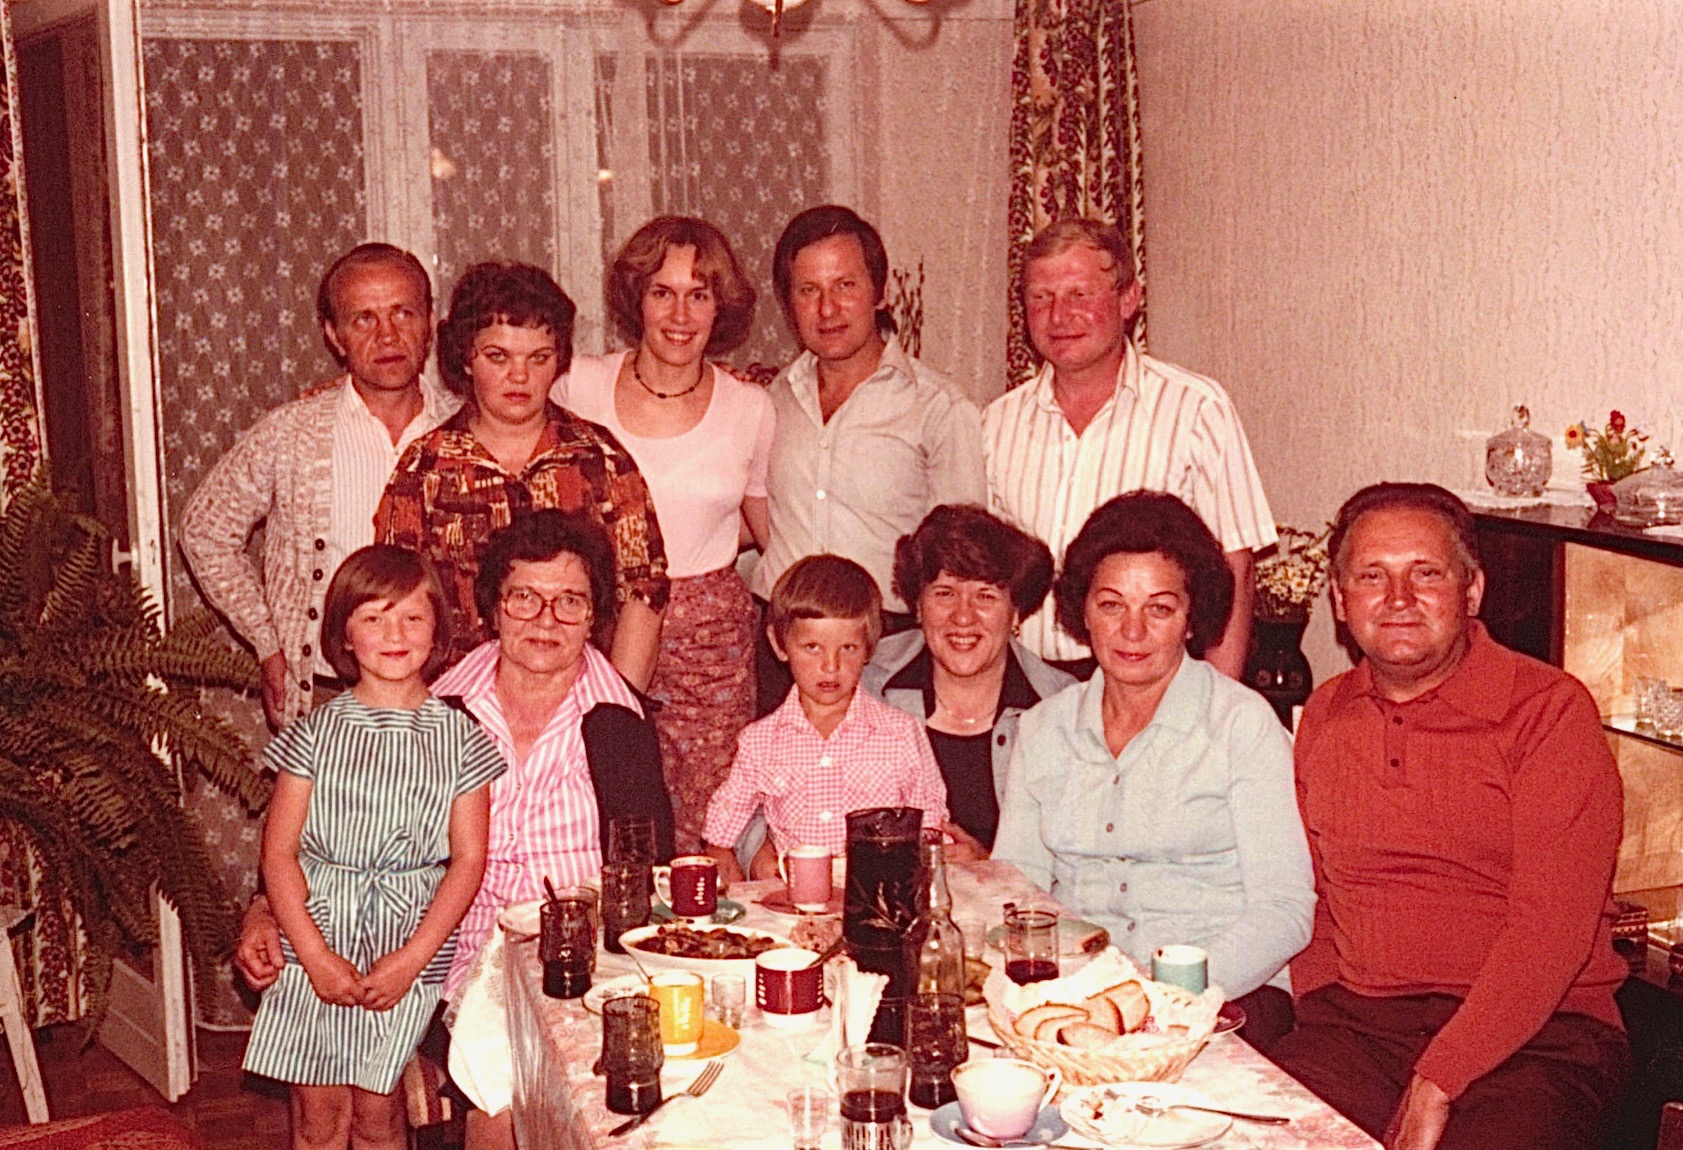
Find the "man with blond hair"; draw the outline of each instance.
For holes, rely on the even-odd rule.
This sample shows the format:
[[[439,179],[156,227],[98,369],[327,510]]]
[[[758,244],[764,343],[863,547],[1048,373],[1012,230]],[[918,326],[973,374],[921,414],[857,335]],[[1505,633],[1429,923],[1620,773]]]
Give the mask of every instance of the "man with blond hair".
[[[1235,573],[1236,593],[1227,631],[1206,655],[1211,664],[1236,679],[1244,667],[1253,597],[1253,554],[1277,541],[1273,518],[1237,414],[1219,383],[1144,355],[1129,334],[1141,307],[1142,293],[1125,239],[1115,226],[1083,218],[1053,222],[1032,240],[1026,254],[1023,297],[1030,339],[1045,365],[1034,379],[996,399],[984,412],[984,451],[991,509],[1047,543],[1058,558],[1095,508],[1117,495],[1142,488],[1177,495],[1197,512],[1220,542]],[[1022,641],[1037,655],[1084,678],[1093,669],[1088,648],[1056,628],[1050,604],[1023,623]]]

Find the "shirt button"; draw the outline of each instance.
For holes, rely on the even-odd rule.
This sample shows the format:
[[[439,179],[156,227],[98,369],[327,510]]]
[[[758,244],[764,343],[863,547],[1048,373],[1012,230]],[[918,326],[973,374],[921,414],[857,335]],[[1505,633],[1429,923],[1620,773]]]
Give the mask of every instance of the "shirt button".
[[[997,737],[997,745],[1002,746],[1006,745],[1007,741],[1007,736],[1003,734],[999,734]]]
[[[1133,932],[1136,928],[1137,924],[1133,922],[1129,922],[1127,926],[1127,932]]]
[[[308,681],[300,681],[299,687],[301,691],[309,692],[312,688],[312,684]]]
[[[1128,889],[1128,885],[1125,881],[1119,885],[1119,889],[1121,893],[1126,893]]]
[[[312,579],[315,581],[321,581],[324,577],[323,569],[317,568],[312,571]]]
[[[1393,717],[1393,724],[1397,726],[1403,725],[1403,718],[1399,715]]]
[[[1400,768],[1400,758],[1392,758],[1389,760],[1391,768]]]
[[[829,767],[832,763],[832,758],[828,755],[820,757],[819,764],[822,767]]]
[[[816,500],[822,501],[827,499],[827,492],[821,489],[816,492]]]
[[[312,656],[312,647],[306,643],[301,649],[301,654],[306,657]]]
[[[318,609],[312,606],[307,610],[307,616],[310,620],[314,620],[318,619],[319,615]]]
[[[1107,823],[1105,826],[1105,831],[1108,833],[1112,833],[1114,830],[1114,823]]]
[[[830,811],[821,811],[818,816],[819,821],[824,822],[832,821],[834,817],[834,813]]]
[[[1119,785],[1120,781],[1120,777],[1118,773],[1117,775],[1113,776],[1113,785]]]
[[[320,551],[324,550],[326,545],[324,539],[318,538],[314,540],[313,545],[315,550]]]

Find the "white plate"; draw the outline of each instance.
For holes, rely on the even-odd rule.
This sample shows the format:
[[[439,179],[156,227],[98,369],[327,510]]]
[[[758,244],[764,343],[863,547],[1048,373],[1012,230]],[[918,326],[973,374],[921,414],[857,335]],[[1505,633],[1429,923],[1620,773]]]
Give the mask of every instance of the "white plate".
[[[1084,1087],[1072,1092],[1060,1105],[1062,1116],[1075,1132],[1113,1146],[1178,1150],[1205,1145],[1224,1135],[1234,1122],[1227,1116],[1191,1110],[1174,1110],[1155,1116],[1147,1116],[1134,1107],[1139,1098],[1157,1098],[1165,1104],[1179,1102],[1216,1106],[1208,1097],[1175,1083],[1123,1082]]]
[[[644,950],[634,944],[657,933],[662,928],[659,923],[626,931],[620,938],[621,944],[629,950],[633,950],[644,968],[649,971],[666,970],[688,970],[710,977],[715,974],[731,972],[741,974],[752,986],[755,964],[753,959],[709,959],[687,958],[665,955]],[[703,927],[750,937],[764,937],[772,939],[782,946],[794,945],[787,936],[737,926]]]

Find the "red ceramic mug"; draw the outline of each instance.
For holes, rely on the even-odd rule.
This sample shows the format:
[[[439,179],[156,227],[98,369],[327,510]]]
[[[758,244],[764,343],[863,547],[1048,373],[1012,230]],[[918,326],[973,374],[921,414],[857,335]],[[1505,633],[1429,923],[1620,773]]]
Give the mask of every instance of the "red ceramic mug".
[[[716,860],[707,856],[693,855],[674,858],[669,868],[655,868],[656,892],[676,916],[682,918],[708,918],[716,912],[718,897],[718,869]]]
[[[809,1025],[816,1019],[822,1000],[823,967],[814,964],[819,954],[802,948],[783,947],[760,954],[755,961],[756,1002],[766,1024],[781,1029],[800,1029]]]

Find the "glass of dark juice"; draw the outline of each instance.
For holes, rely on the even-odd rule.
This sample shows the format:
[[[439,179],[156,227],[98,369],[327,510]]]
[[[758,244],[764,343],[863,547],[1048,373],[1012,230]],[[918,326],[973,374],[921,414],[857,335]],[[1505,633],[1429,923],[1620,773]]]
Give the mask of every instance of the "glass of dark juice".
[[[595,946],[594,932],[590,920],[590,904],[584,899],[564,897],[544,902],[541,910],[539,950],[543,968],[543,992],[551,998],[574,998],[582,996],[590,988]]]
[[[1058,978],[1059,973],[1058,948],[1058,915],[1052,911],[1014,908],[1006,912],[1004,948],[1007,976],[1018,985]]]
[[[836,1080],[840,1090],[841,1150],[905,1150],[910,1145],[913,1132],[906,1106],[908,1067],[906,1052],[900,1047],[878,1042],[844,1048],[836,1059]]]
[[[647,1113],[661,1101],[660,1072],[664,1062],[658,1002],[639,994],[612,998],[603,1004],[603,1041],[601,1067],[607,1081],[606,1098],[608,1110],[628,1115]]]

